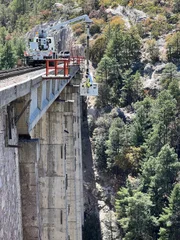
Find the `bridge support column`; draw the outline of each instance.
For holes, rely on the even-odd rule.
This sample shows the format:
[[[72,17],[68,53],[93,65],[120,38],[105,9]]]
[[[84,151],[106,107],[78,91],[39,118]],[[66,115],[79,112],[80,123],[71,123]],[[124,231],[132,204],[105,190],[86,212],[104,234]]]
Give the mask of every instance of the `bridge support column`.
[[[76,198],[77,218],[77,226],[78,240],[82,240],[82,227],[84,220],[84,213],[83,208],[84,204],[83,197],[83,190],[82,163],[82,159],[81,136],[81,114],[80,110],[81,108],[80,101],[80,97],[79,88],[74,88],[74,92],[73,96],[74,100],[74,125],[75,145],[75,150],[76,156],[75,154],[76,165],[76,169],[75,173],[76,179]]]
[[[68,239],[67,211],[66,188],[66,166],[65,161],[66,155],[66,147],[64,143],[63,130],[64,132],[64,103],[60,103],[55,101],[52,105],[47,112],[39,122],[35,128],[34,132],[34,136],[40,138],[40,159],[38,167],[39,169],[39,180],[40,202],[40,213],[42,221],[41,224],[42,230],[41,239],[44,240],[46,239],[51,240],[64,240]]]
[[[66,150],[67,154],[66,162],[67,166],[67,175],[68,181],[67,190],[68,212],[68,217],[69,239],[72,240],[82,240],[82,222],[83,204],[82,171],[81,145],[81,136],[80,105],[80,99],[79,88],[78,88],[71,85],[66,87],[65,92],[65,98],[67,102],[65,104],[64,114],[65,120],[65,132],[64,132],[67,148]]]
[[[21,193],[22,209],[22,213],[23,235],[23,239],[30,240],[41,239],[39,238],[40,234],[40,226],[39,203],[39,197],[38,174],[38,167],[39,153],[40,149],[39,142],[37,139],[30,140],[26,140],[24,139],[19,142],[20,147],[19,150],[19,155],[20,175]]]
[[[77,219],[76,198],[76,178],[75,173],[76,169],[75,154],[75,138],[73,125],[74,125],[74,112],[73,91],[73,87],[71,86],[67,86],[64,91],[66,93],[64,94],[66,102],[64,104],[64,109],[65,127],[64,136],[66,147],[66,189],[67,193],[68,213],[68,230],[69,240],[78,240],[77,231]]]

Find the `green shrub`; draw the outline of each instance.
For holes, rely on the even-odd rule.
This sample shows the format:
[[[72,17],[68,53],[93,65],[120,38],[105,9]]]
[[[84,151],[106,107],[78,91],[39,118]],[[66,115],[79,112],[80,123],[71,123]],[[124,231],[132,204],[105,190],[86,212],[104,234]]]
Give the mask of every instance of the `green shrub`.
[[[90,28],[90,34],[93,35],[97,33],[100,33],[101,31],[101,29],[99,25],[95,24],[93,24]]]

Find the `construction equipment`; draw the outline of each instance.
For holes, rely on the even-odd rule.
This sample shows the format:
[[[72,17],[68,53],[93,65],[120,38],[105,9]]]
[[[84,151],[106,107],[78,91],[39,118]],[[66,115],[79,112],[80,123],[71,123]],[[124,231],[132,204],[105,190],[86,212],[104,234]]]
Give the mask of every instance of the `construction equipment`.
[[[93,22],[92,21],[88,16],[89,15],[84,15],[62,22],[59,21],[53,25],[45,29],[41,29],[41,31],[36,33],[36,36],[33,38],[28,40],[28,46],[25,52],[24,53],[25,60],[27,65],[31,65],[34,66],[38,64],[45,63],[46,59],[56,59],[58,56],[58,52],[57,45],[55,42],[54,36],[56,32],[65,27],[69,24],[83,20],[89,27],[89,24]]]

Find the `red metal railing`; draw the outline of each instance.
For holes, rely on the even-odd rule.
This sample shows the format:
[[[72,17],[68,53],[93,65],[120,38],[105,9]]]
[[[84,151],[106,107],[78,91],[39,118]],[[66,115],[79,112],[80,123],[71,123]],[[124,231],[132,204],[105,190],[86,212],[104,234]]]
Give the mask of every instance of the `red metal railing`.
[[[68,76],[69,74],[69,59],[47,59],[46,62],[46,76],[50,75],[49,74],[49,70],[53,69],[54,71],[55,69],[55,76],[58,75],[58,71],[61,70],[63,70],[63,74],[61,75]],[[53,64],[50,64],[51,63]],[[53,66],[50,66],[51,65]]]
[[[59,70],[63,70],[63,73],[60,75],[63,75],[65,77],[69,76],[69,65],[71,61],[73,65],[80,65],[83,61],[84,63],[85,58],[80,56],[76,57],[74,57],[58,59],[47,59],[46,62],[46,76],[50,75],[49,74],[49,70],[54,70],[55,72],[55,76],[57,76],[59,71]]]
[[[73,65],[77,65],[75,64],[79,65],[84,62],[85,58],[81,56],[76,56],[78,57],[71,57],[70,60],[73,64]]]

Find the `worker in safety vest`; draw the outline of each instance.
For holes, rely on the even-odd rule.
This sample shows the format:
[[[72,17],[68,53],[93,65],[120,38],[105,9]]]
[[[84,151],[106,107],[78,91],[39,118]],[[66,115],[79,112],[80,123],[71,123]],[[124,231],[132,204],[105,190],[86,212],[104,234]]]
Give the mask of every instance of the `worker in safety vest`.
[[[90,82],[88,81],[87,80],[85,84],[86,88],[89,88],[90,86]]]
[[[85,85],[87,88],[91,87],[93,82],[93,79],[92,74],[89,73],[89,75],[87,72],[86,76],[86,80],[87,78]]]

